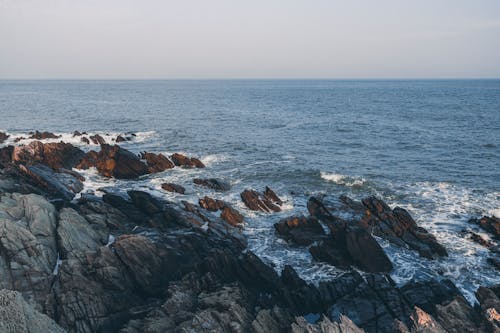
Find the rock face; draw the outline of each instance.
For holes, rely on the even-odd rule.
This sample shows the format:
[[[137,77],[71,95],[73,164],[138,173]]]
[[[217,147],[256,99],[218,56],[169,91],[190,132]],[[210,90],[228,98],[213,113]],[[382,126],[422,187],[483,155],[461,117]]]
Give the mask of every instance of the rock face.
[[[150,173],[154,173],[161,172],[174,167],[174,163],[162,154],[157,154],[145,152],[141,154],[141,159],[147,160],[146,161],[148,168],[148,172]]]
[[[221,192],[230,190],[230,184],[219,179],[214,178],[210,178],[206,179],[195,178],[193,181],[195,184],[201,186],[216,190],[217,191],[221,191]]]
[[[57,143],[43,143],[39,141],[34,141],[29,144],[24,146],[17,146],[13,148],[12,157],[12,162],[18,164],[31,165],[37,163],[42,163],[54,169],[64,168],[69,169],[73,168],[84,156],[84,152],[78,148],[74,147],[73,145],[61,142]]]
[[[161,186],[165,191],[178,193],[183,194],[185,193],[185,188],[182,186],[177,184],[169,183],[163,183]]]
[[[139,158],[129,151],[117,145],[111,146],[112,145],[103,144],[99,153],[91,151],[87,153],[80,163],[76,168],[85,169],[92,166],[96,167],[100,174],[106,177],[114,177],[120,179],[133,179],[148,173],[148,168]]]
[[[187,156],[177,153],[174,154],[170,156],[170,158],[176,166],[178,166],[188,168],[204,168],[205,166],[199,159],[186,157]]]
[[[316,218],[312,217],[298,216],[293,216],[282,220],[275,224],[274,227],[279,235],[286,240],[290,240],[299,245],[309,245],[314,242],[325,238],[325,232],[323,228]]]
[[[254,190],[246,190],[241,193],[241,197],[245,205],[250,209],[255,211],[270,212],[277,212],[281,211],[282,200],[278,198],[278,196],[267,186],[263,194],[259,193]]]
[[[0,292],[0,331],[7,333],[22,333],[41,332],[64,333],[67,332],[60,327],[49,317],[39,312],[26,302],[19,292],[3,289]]]

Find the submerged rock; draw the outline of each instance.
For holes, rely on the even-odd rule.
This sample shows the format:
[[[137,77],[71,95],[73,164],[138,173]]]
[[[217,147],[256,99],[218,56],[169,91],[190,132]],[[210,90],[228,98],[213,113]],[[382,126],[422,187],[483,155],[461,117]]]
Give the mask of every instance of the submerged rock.
[[[484,216],[482,218],[478,219],[472,219],[469,221],[478,225],[483,229],[488,232],[492,234],[496,239],[500,239],[500,218],[493,216],[490,217]]]
[[[193,181],[195,184],[201,186],[216,190],[217,191],[229,191],[231,187],[230,188],[230,184],[219,179],[214,178],[210,178],[206,179],[195,178]]]
[[[177,184],[171,183],[163,183],[161,186],[162,189],[169,192],[173,192],[183,194],[185,193],[185,188],[182,186]]]

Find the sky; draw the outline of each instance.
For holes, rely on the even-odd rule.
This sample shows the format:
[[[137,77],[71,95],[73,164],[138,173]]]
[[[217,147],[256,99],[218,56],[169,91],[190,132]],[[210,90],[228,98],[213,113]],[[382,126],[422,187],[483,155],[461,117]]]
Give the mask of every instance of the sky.
[[[394,0],[360,1],[312,0],[103,0],[0,0],[0,79],[184,79],[241,78],[500,78],[500,0],[422,0],[416,1]]]

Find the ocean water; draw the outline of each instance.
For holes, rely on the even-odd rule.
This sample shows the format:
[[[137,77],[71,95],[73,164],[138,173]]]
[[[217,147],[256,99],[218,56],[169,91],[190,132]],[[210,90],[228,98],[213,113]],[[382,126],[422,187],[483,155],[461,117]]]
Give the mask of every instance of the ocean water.
[[[499,274],[485,261],[490,252],[460,234],[462,229],[479,230],[466,221],[483,214],[500,216],[500,80],[441,80],[391,81],[267,80],[175,81],[0,81],[0,131],[7,131],[14,138],[36,129],[63,133],[63,140],[79,145],[84,149],[97,148],[82,144],[70,134],[75,130],[105,134],[108,141],[119,133],[137,132],[137,138],[122,146],[133,151],[180,152],[199,157],[209,167],[201,170],[174,169],[133,181],[106,180],[91,170],[84,173],[87,178],[85,191],[96,191],[103,186],[119,190],[134,188],[145,190],[168,199],[196,202],[198,197],[208,195],[232,202],[246,217],[245,229],[251,249],[279,270],[286,264],[294,266],[302,277],[314,282],[334,276],[340,272],[332,266],[313,262],[306,248],[289,245],[275,236],[272,224],[284,217],[307,212],[306,203],[309,196],[316,194],[340,195],[345,194],[358,199],[375,193],[392,206],[398,205],[408,209],[418,223],[433,233],[448,249],[450,257],[432,261],[420,258],[414,252],[392,246],[380,240],[396,267],[392,275],[398,283],[431,277],[452,279],[472,302],[475,289],[480,285],[500,283]],[[240,203],[239,194],[245,188],[263,189],[267,184],[286,200],[283,212],[271,215],[251,212]],[[193,177],[219,177],[231,183],[232,191],[225,193],[218,193],[192,185]],[[159,186],[166,181],[184,185],[187,195],[176,195],[162,191]]]

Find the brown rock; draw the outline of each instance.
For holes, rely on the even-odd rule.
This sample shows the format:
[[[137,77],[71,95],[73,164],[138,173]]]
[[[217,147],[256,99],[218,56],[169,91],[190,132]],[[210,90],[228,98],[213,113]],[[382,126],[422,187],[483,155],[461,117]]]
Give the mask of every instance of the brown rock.
[[[5,141],[6,140],[11,136],[3,132],[0,132],[0,144],[4,143]]]
[[[173,168],[174,166],[173,162],[171,161],[166,157],[162,154],[157,154],[145,152],[141,154],[141,159],[145,159],[148,166],[149,173],[152,173],[161,172],[165,170]]]
[[[185,193],[185,188],[180,185],[175,184],[171,183],[163,183],[161,186],[165,191],[178,193],[183,194]]]
[[[64,168],[69,169],[73,168],[81,159],[84,155],[84,152],[78,148],[70,144],[61,142],[57,143],[43,143],[39,141],[33,141],[28,145],[15,147],[12,154],[12,162],[19,164],[31,165],[35,163],[40,163],[45,164],[54,169]]]
[[[82,142],[88,144],[90,144],[90,142],[88,138],[84,136],[82,136],[80,140]]]
[[[266,187],[266,191],[268,194],[268,196],[259,193],[254,190],[246,190],[241,193],[241,197],[246,206],[250,209],[255,211],[272,212],[277,212],[281,211],[280,205],[282,200],[276,201],[272,199],[272,194],[270,197],[268,192]],[[277,199],[277,196],[271,191],[274,195]]]
[[[189,168],[204,168],[205,166],[199,159],[186,157],[185,155],[174,153],[174,154],[170,156],[170,158],[176,166],[179,166]]]
[[[477,224],[486,231],[492,234],[498,239],[500,238],[500,218],[493,216],[490,217],[484,216],[483,217],[479,219],[475,219],[471,220],[473,222]]]
[[[233,226],[240,226],[243,222],[243,217],[237,210],[233,208],[228,205],[226,205],[222,208],[221,217],[222,219],[228,223]]]
[[[214,178],[202,179],[197,178],[193,180],[195,184],[219,191],[226,191],[230,190],[230,184],[219,179]]]
[[[199,199],[199,206],[203,208],[210,211],[216,211],[222,209],[226,204],[226,203],[220,200],[214,199],[207,196],[203,197],[204,198]]]
[[[96,134],[94,135],[89,137],[92,142],[97,145],[101,145],[106,144],[106,142],[104,138],[98,134]]]

